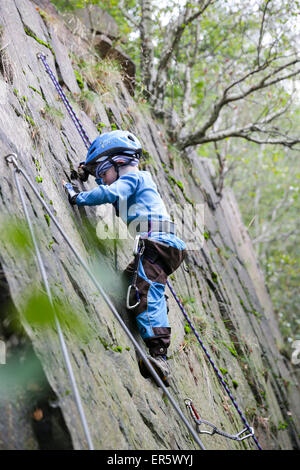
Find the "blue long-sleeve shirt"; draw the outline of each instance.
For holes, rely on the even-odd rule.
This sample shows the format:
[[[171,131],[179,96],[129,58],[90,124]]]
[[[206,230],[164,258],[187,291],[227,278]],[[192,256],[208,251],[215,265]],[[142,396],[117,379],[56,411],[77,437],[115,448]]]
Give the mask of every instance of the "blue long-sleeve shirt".
[[[85,191],[78,194],[76,198],[76,204],[79,206],[87,205],[89,206],[109,203],[114,204],[120,216],[130,229],[130,225],[133,221],[158,220],[158,219],[170,221],[170,217],[166,209],[164,202],[158,192],[157,187],[148,171],[131,171],[123,175],[110,185],[101,185],[90,191]],[[151,232],[149,239],[156,241],[163,242],[181,249],[185,249],[185,243],[173,234],[162,232]],[[147,231],[140,234],[147,235]]]

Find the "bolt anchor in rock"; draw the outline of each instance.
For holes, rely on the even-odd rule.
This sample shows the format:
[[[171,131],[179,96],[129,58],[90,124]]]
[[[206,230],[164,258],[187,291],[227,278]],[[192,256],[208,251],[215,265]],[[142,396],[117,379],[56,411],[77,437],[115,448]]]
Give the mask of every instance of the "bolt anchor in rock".
[[[18,163],[18,158],[16,154],[15,153],[11,153],[4,156],[5,161],[6,159],[7,164],[13,164],[18,172],[20,171],[20,169]]]

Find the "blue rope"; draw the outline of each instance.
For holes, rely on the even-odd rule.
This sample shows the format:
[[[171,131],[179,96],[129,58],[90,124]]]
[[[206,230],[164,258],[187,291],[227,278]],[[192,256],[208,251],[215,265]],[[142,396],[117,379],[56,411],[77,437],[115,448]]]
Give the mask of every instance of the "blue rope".
[[[183,307],[179,299],[169,281],[167,279],[167,284],[176,301],[184,316],[195,335],[199,343],[217,375],[225,389],[233,404],[241,418],[248,430],[252,433],[252,430],[246,419],[230,391],[221,374],[219,370],[212,359],[205,346],[194,327],[187,313]],[[253,436],[254,442],[255,442],[259,450],[263,450],[262,449],[254,434]]]
[[[87,149],[89,149],[91,142],[82,124],[78,118],[70,103],[60,85],[56,79],[46,60],[46,56],[40,53],[37,56],[43,63],[45,67],[46,71],[50,77],[55,87],[65,106],[83,141]]]

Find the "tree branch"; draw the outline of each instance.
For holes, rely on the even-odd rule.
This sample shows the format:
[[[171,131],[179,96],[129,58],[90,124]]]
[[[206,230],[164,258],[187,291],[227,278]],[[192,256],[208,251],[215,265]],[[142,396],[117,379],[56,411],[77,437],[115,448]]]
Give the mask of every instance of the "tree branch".
[[[227,92],[232,86],[228,87],[224,92],[221,101],[225,103],[221,105],[229,104],[227,103],[237,101],[258,90],[263,89],[274,84],[292,77],[300,73],[300,69],[295,70],[297,71],[292,72],[288,75],[280,77],[270,81],[266,81],[270,78],[273,77],[279,73],[287,68],[300,62],[300,59],[295,59],[287,64],[282,65],[264,77],[255,85],[250,86],[247,90],[238,94],[227,97]],[[253,73],[257,73],[258,69],[257,70],[248,74],[248,76],[253,75]],[[241,82],[240,80],[233,84],[234,85]]]
[[[190,134],[178,141],[179,145],[182,149],[192,145],[213,141],[232,136],[248,138],[244,135],[245,131],[259,131],[253,123],[242,129],[236,129],[223,132],[223,138],[218,135],[214,135],[206,136],[206,132],[217,120],[223,107],[228,104],[243,99],[252,93],[290,78],[299,74],[300,73],[300,69],[283,76],[277,77],[270,81],[270,79],[285,69],[300,62],[300,59],[294,59],[294,60],[277,68],[265,76],[256,84],[249,87],[244,91],[238,94],[233,94],[228,96],[228,91],[233,87],[240,83],[250,76],[251,76],[263,70],[261,66],[255,70],[250,72],[240,79],[234,82],[224,90],[221,98],[216,103],[210,116],[201,128],[197,132]],[[291,140],[288,144],[281,141],[276,143],[290,146],[300,142],[298,140]],[[262,67],[265,68],[265,63]]]
[[[203,13],[214,0],[205,0],[207,1],[200,0],[201,8],[197,11],[189,16],[188,14],[191,9],[190,3],[188,0],[182,13],[179,13],[178,17],[173,22],[169,24],[166,30],[165,39],[165,44],[162,51],[160,60],[157,67],[157,73],[155,81],[152,85],[151,90],[156,96],[156,90],[159,86],[161,89],[161,78],[163,74],[167,72],[169,65],[170,60],[172,56],[177,49],[183,34],[185,30],[189,23],[193,21],[203,14]]]
[[[190,112],[191,101],[192,91],[191,74],[191,70],[194,66],[197,59],[197,54],[199,50],[199,46],[200,42],[199,39],[200,27],[199,22],[196,27],[194,40],[188,44],[186,54],[188,59],[187,64],[185,70],[183,82],[184,94],[182,102],[182,106],[183,122],[187,122]]]
[[[274,232],[269,232],[261,235],[256,238],[257,239],[252,240],[253,244],[262,243],[270,243],[281,240],[285,240],[292,235],[296,234],[295,235],[300,233],[300,230],[293,229],[285,233],[280,233],[279,234],[277,229],[274,234]]]
[[[201,10],[192,14],[186,19],[187,23],[191,23],[192,22],[197,18],[204,13],[204,12],[208,7],[210,5],[215,1],[213,0],[202,1],[200,0],[199,4],[200,3],[203,4]],[[186,5],[187,11],[190,11],[187,9],[191,7],[189,7],[190,2],[188,1]]]
[[[241,137],[251,142],[259,144],[279,145],[281,145],[289,148],[293,148],[295,145],[300,143],[300,139],[292,139],[286,140],[282,139],[266,140],[261,140],[254,138],[250,136],[245,136],[241,135],[236,137]]]
[[[125,6],[125,0],[119,0],[119,4],[118,5],[121,12],[126,19],[134,26],[135,26],[135,28],[139,29],[139,26],[138,21],[137,23],[131,15],[130,16]]]
[[[264,27],[265,19],[266,14],[268,6],[271,0],[267,0],[264,6],[262,19],[260,28],[258,44],[257,51],[257,63],[259,66],[260,62],[260,55],[262,43]]]
[[[188,118],[190,105],[191,103],[191,92],[192,88],[191,83],[191,70],[189,66],[187,66],[185,71],[184,82],[184,96],[182,102],[182,110],[184,121]]]
[[[259,127],[260,123],[251,123],[246,126],[238,128],[232,128],[216,132],[211,133],[206,135],[201,138],[197,139],[197,142],[190,143],[186,146],[202,144],[211,142],[215,142],[223,140],[229,137],[234,137],[243,138],[249,141],[261,144],[278,144],[286,146],[291,148],[297,144],[300,143],[300,139],[287,136],[285,139],[265,140],[260,140],[251,136],[251,133],[260,133],[274,135],[280,135],[277,130],[269,129],[264,129]],[[184,138],[181,140],[185,140]],[[184,147],[180,147],[183,149]]]
[[[154,70],[154,66],[153,62],[154,58],[154,46],[152,40],[153,21],[152,20],[151,13],[152,9],[151,4],[151,0],[141,0],[141,18],[139,26],[140,33],[141,39],[141,70],[142,80],[148,92],[151,92],[150,88],[150,84],[153,80]]]
[[[187,26],[190,23],[200,16],[208,7],[214,0],[207,0],[206,2],[200,1],[201,4],[203,4],[201,9],[196,12],[192,15],[188,16],[188,13],[191,8],[189,1],[185,5],[183,13],[179,14],[177,18],[167,29],[166,42],[162,52],[161,58],[158,65],[158,71],[164,69],[168,64],[174,50],[176,49]]]

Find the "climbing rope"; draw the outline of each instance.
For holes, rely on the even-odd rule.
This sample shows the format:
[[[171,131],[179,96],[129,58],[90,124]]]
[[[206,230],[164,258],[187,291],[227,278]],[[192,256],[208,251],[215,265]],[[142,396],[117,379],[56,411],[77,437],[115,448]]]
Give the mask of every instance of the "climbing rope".
[[[91,146],[91,142],[82,124],[78,118],[58,81],[56,79],[53,73],[46,60],[46,56],[42,53],[38,53],[37,56],[42,62],[55,87],[65,106],[83,141],[87,149]]]
[[[17,188],[19,188],[18,181],[18,173],[22,174],[25,179],[42,205],[53,222],[67,244],[92,281],[116,319],[140,355],[145,365],[155,380],[159,387],[161,387],[165,395],[169,400],[171,404],[188,430],[191,434],[196,442],[203,451],[205,448],[199,437],[162,381],[149,361],[145,353],[136,340],[126,325],[117,311],[111,300],[102,287],[90,269],[71,242],[69,238],[52,213],[50,209],[44,201],[24,170],[20,166],[17,161],[17,156],[14,154],[10,154],[5,157],[8,164],[12,164],[15,168],[15,172],[14,172]],[[51,294],[47,280],[45,276],[44,278],[45,271],[43,267],[43,279],[48,287],[47,292],[49,291],[51,299]],[[96,312],[100,322],[101,320],[98,313]]]
[[[55,309],[51,291],[49,285],[45,267],[34,232],[21,187],[19,180],[19,173],[20,171],[13,161],[15,154],[8,154],[5,158],[8,163],[14,163],[15,166],[14,177],[17,189],[29,228],[34,246],[38,264],[46,291],[49,301],[54,312],[54,319],[57,330],[61,348],[63,356],[68,373],[71,385],[80,417],[87,441],[89,450],[94,450],[94,448],[84,412],[71,363],[70,358],[63,334],[59,321],[55,312]]]
[[[236,409],[246,427],[249,432],[253,434],[253,438],[259,450],[263,450],[260,445],[252,431],[253,431],[239,407],[237,403],[231,393],[220,372],[214,363],[198,334],[190,320],[187,313],[184,309],[179,299],[171,285],[167,279],[167,284],[180,308],[197,339],[202,348],[210,362],[213,368],[225,389]],[[84,129],[67,99],[63,91],[46,61],[46,58],[43,54],[39,53],[37,58],[41,59],[52,81],[68,111],[77,129],[84,141],[86,145],[90,142]],[[40,202],[44,204],[44,200]],[[151,370],[152,367],[149,363]]]
[[[200,338],[191,321],[187,313],[181,303],[173,288],[167,279],[167,284],[176,301],[184,316],[196,337],[205,354],[225,389],[233,404],[241,418],[247,429],[252,435],[253,439],[257,446],[259,450],[263,450],[262,449],[253,432],[253,430],[248,423],[246,418],[243,414],[224,380],[219,370],[216,366],[205,346],[203,342]]]

